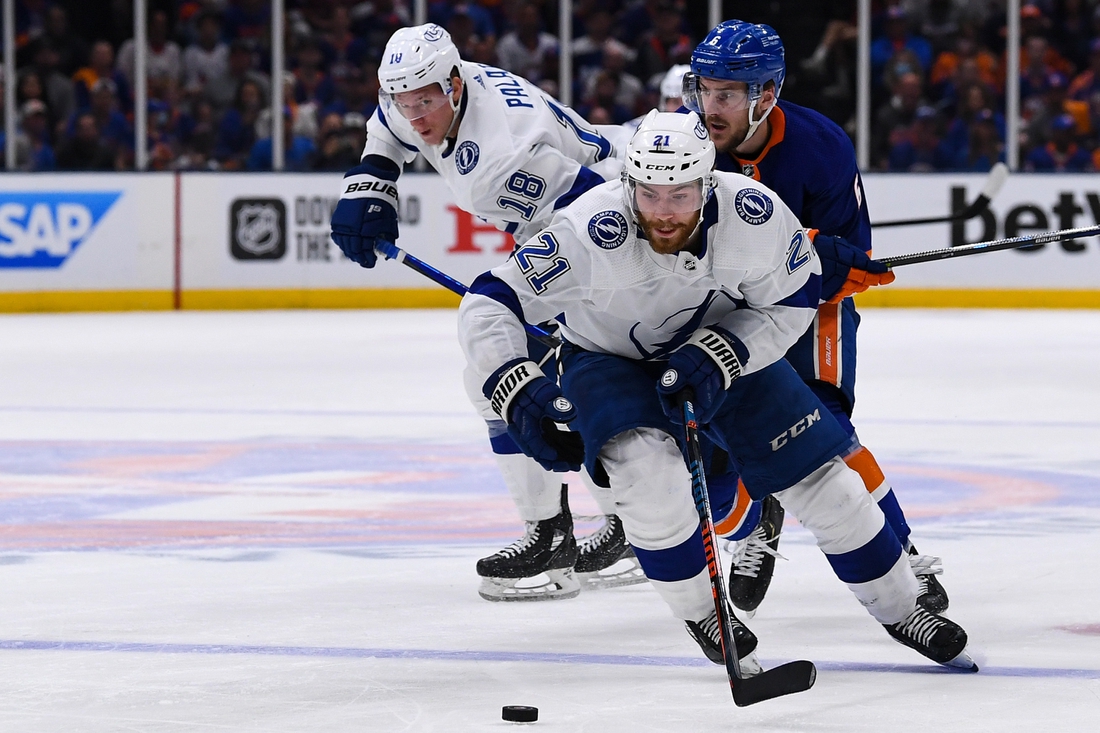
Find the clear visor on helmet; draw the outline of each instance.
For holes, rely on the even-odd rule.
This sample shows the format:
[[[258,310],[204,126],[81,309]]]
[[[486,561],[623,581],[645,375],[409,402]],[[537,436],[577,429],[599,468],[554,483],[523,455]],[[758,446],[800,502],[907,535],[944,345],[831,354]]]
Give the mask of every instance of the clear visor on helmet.
[[[698,113],[719,115],[744,110],[749,106],[750,98],[747,88],[729,88],[728,82],[705,79],[690,73],[685,75],[683,82],[683,104],[689,109]],[[720,84],[722,88],[714,88]]]
[[[705,182],[702,178],[682,184],[654,184],[637,181],[627,176],[626,181],[627,196],[636,215],[643,215],[648,218],[687,214],[699,211],[703,206],[706,194]]]
[[[422,118],[434,112],[444,105],[452,105],[452,87],[448,86],[445,91],[439,84],[431,84],[419,89],[395,94],[391,94],[383,90],[379,93],[380,98],[388,109],[395,109],[407,120],[411,122]]]

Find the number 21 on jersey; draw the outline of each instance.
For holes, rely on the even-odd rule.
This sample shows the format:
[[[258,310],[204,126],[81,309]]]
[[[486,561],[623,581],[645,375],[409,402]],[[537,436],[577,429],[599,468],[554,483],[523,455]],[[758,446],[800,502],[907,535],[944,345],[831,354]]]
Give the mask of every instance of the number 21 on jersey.
[[[544,293],[550,283],[570,270],[570,265],[566,259],[558,254],[559,244],[551,232],[544,232],[537,237],[527,242],[515,252],[514,257],[518,266],[536,295]],[[538,268],[536,261],[549,261],[549,265]]]

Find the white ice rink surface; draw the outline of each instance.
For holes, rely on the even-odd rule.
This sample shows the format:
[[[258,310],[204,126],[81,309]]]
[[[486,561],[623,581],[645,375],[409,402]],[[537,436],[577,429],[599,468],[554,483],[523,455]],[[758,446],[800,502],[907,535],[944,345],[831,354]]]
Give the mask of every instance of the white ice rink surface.
[[[461,386],[454,312],[313,311],[0,316],[0,731],[493,731],[513,728],[499,719],[502,704],[537,705],[543,731],[1059,731],[1100,731],[1100,312],[868,311],[862,329],[857,427],[894,482],[921,552],[943,556],[952,617],[967,629],[981,673],[949,673],[890,640],[836,579],[804,530],[788,523],[773,589],[752,622],[765,666],[800,657],[816,661],[820,676],[812,691],[742,709],[734,708],[723,669],[708,662],[647,586],[586,593],[563,603],[491,604],[478,598],[474,561],[517,537],[521,530]],[[579,485],[572,494],[575,513],[596,513]]]

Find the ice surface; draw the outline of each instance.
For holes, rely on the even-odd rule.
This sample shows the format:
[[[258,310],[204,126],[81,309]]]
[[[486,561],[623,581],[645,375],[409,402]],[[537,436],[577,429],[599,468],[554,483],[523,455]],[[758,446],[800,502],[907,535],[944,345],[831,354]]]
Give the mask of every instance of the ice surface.
[[[981,674],[949,673],[890,640],[834,577],[803,529],[788,524],[773,589],[751,624],[766,666],[797,658],[814,659],[821,673],[812,691],[743,709],[733,707],[723,669],[710,664],[648,586],[591,592],[564,603],[490,604],[476,596],[475,560],[519,536],[520,527],[487,448],[483,427],[463,397],[454,311],[356,311],[23,315],[0,319],[0,731],[473,731],[510,729],[499,717],[504,704],[536,705],[544,731],[1094,731],[1100,710],[1100,456],[1100,312],[865,311],[856,425],[895,485],[922,553],[943,556],[952,617],[968,629]],[[577,483],[571,495],[576,513],[595,514],[595,504]]]

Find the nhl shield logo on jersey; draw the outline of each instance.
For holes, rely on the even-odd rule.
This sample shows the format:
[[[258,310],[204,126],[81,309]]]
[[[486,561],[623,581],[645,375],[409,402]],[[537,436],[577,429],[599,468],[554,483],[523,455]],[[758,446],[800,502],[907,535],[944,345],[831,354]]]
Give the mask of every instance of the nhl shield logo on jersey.
[[[610,250],[617,248],[625,242],[628,234],[628,225],[624,216],[616,210],[607,210],[594,215],[590,220],[588,227],[589,234],[594,243],[603,249]]]
[[[761,225],[770,219],[774,209],[773,203],[769,197],[759,190],[747,188],[738,192],[735,198],[735,209],[738,215],[746,222],[753,225]]]
[[[478,145],[472,141],[464,141],[455,149],[455,164],[458,171],[461,175],[466,175],[474,169],[479,160],[480,151]]]

